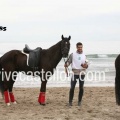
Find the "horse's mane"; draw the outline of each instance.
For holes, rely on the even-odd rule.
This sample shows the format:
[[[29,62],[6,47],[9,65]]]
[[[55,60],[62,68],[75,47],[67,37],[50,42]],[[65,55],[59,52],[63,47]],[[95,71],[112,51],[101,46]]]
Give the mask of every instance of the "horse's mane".
[[[61,43],[61,39],[60,41],[50,47],[46,49],[41,49],[44,51],[48,51],[53,49],[57,47],[59,47],[57,46]]]

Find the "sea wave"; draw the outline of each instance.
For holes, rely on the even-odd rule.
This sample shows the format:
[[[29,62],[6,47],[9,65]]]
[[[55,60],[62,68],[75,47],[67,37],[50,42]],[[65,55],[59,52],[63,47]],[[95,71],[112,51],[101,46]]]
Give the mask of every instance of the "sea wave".
[[[115,58],[119,55],[117,54],[89,54],[85,56],[88,58]]]

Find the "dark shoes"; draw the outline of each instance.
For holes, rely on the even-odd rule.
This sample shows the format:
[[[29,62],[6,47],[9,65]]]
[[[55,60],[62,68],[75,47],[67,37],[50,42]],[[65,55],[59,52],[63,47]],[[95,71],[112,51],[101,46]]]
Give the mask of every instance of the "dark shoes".
[[[69,102],[68,105],[70,108],[72,106],[72,102]],[[78,102],[78,106],[81,106],[81,102]]]
[[[72,106],[72,102],[69,102],[68,106],[70,106],[68,107]]]
[[[78,106],[81,106],[81,102],[78,102]]]

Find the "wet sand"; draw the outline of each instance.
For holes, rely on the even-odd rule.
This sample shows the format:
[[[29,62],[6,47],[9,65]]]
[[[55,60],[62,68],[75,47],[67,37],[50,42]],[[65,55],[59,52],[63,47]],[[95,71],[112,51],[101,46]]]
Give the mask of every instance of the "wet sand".
[[[11,106],[6,106],[3,99],[0,99],[0,120],[120,120],[120,106],[116,106],[115,100],[114,87],[85,87],[84,90],[84,95],[81,107],[77,106],[78,93],[78,89],[76,86],[74,99],[72,108],[67,106],[68,101],[69,89],[70,88],[47,88],[46,97],[46,106],[43,106],[39,105],[37,101],[39,93],[39,88],[14,88],[14,92],[16,99],[18,103],[17,105],[11,104]]]

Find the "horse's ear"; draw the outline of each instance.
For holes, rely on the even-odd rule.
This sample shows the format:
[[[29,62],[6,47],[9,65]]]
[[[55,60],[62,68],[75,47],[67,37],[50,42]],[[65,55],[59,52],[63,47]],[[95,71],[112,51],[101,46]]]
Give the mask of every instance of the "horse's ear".
[[[69,36],[68,40],[72,39],[71,38],[71,36]]]
[[[64,36],[63,35],[61,36],[62,40],[64,40]]]

